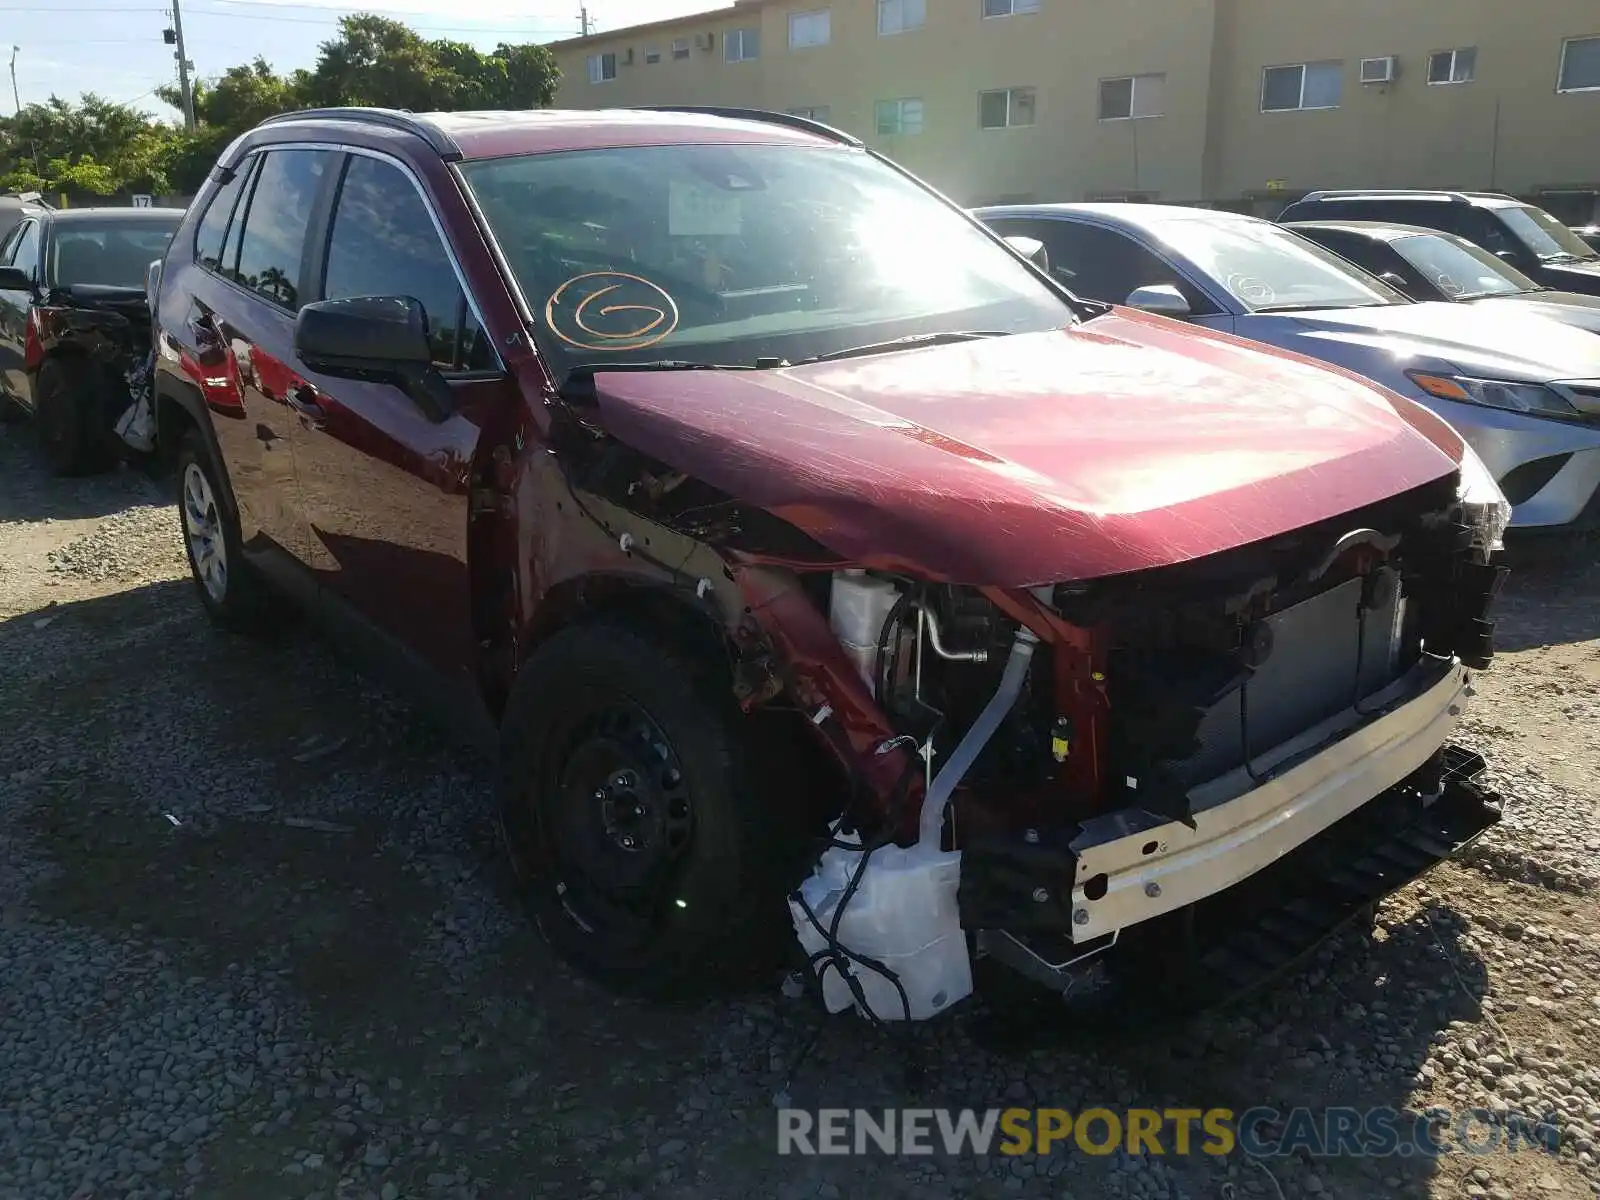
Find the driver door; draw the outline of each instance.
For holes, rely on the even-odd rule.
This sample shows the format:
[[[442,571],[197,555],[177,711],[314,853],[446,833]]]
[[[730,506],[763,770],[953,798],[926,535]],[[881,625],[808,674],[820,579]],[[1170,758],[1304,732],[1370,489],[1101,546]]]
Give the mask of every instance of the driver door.
[[[458,407],[436,423],[396,384],[324,376],[297,364],[303,383],[288,400],[297,415],[291,431],[299,490],[310,531],[310,563],[321,587],[431,666],[460,681],[471,676],[476,657],[467,551],[469,476],[484,416],[512,396],[510,379],[501,368],[419,183],[394,161],[352,150],[345,156],[327,227],[316,240],[327,248],[314,268],[313,300],[404,295],[423,303],[437,366],[449,382]]]
[[[30,390],[27,383],[25,357],[26,329],[34,298],[30,290],[0,290],[0,392],[23,404],[31,405]],[[0,265],[17,266],[37,278],[40,238],[38,221],[26,220],[9,234],[0,253]]]

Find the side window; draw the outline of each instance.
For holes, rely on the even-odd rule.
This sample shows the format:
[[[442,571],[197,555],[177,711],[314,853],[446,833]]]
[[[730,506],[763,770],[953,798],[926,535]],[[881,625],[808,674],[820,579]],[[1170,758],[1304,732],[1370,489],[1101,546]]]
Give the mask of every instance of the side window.
[[[215,192],[197,228],[195,236],[195,252],[197,261],[207,269],[218,270],[223,260],[224,243],[234,209],[254,162],[252,158],[241,162],[233,177]]]
[[[395,165],[363,155],[352,154],[341,184],[330,231],[323,299],[343,299],[366,296],[406,296],[419,300],[425,311],[435,364],[445,370],[477,369],[493,366],[486,336],[467,306],[462,289],[426,204],[409,177]]]
[[[1525,258],[1525,248],[1493,214],[1483,209],[1474,207],[1463,211],[1459,226],[1455,231],[1493,254],[1509,252],[1517,256],[1519,260]]]
[[[1169,264],[1125,235],[1106,229],[1067,221],[1043,220],[1010,223],[1000,232],[1034,237],[1043,242],[1048,252],[1052,271],[1069,289],[1086,298],[1120,304],[1138,287],[1160,284],[1175,285],[1186,298],[1194,315],[1215,314],[1216,306]]]
[[[25,224],[14,248],[11,264],[26,271],[30,278],[37,282],[39,274],[38,266],[41,236],[39,222],[33,221]]]
[[[13,265],[13,253],[25,230],[25,225],[20,223],[11,230],[0,243],[0,265]]]
[[[244,218],[235,277],[238,282],[293,313],[301,303],[300,287],[307,231],[318,192],[329,165],[329,151],[293,149],[268,151],[264,156]]]

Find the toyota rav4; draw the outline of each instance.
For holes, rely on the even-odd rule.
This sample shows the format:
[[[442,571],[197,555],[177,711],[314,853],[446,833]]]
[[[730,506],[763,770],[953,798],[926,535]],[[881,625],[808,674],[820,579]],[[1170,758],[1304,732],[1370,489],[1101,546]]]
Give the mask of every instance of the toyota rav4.
[[[1505,501],[1462,439],[1428,411],[1356,376],[1226,335],[1073,296],[1034,260],[854,138],[797,116],[726,110],[413,114],[337,108],[274,117],[226,149],[154,280],[156,437],[172,460],[199,602],[228,629],[260,628],[289,603],[313,606],[423,677],[447,710],[497,730],[503,839],[541,930],[562,955],[611,985],[662,996],[721,979],[761,947],[788,944],[838,1008],[889,1019],[931,1017],[973,990],[970,956],[1064,994],[1093,967],[1106,982],[1181,960],[1198,989],[1249,984],[1479,834],[1497,818],[1495,798],[1471,782],[1483,762],[1448,738],[1490,647]]]

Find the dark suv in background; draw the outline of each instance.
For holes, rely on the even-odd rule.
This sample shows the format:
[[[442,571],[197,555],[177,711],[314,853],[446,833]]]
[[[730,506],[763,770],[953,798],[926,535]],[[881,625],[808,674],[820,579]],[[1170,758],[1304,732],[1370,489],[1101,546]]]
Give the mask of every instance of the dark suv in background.
[[[1600,253],[1548,212],[1504,194],[1480,192],[1371,190],[1367,191],[1316,191],[1287,206],[1277,219],[1280,223],[1363,220],[1424,227],[1459,235],[1497,255],[1540,284],[1555,290],[1600,295]]]

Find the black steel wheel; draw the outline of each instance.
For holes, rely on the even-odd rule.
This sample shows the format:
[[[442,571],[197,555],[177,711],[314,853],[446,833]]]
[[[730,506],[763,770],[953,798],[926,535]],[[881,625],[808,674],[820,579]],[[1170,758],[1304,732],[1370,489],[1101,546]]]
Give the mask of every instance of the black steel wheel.
[[[715,664],[623,625],[599,622],[568,627],[546,642],[521,670],[503,721],[498,791],[503,837],[526,902],[542,935],[564,959],[612,988],[660,999],[714,991],[731,984],[776,946],[784,915],[785,872],[773,867],[788,823],[762,808],[752,781],[743,718]]]

